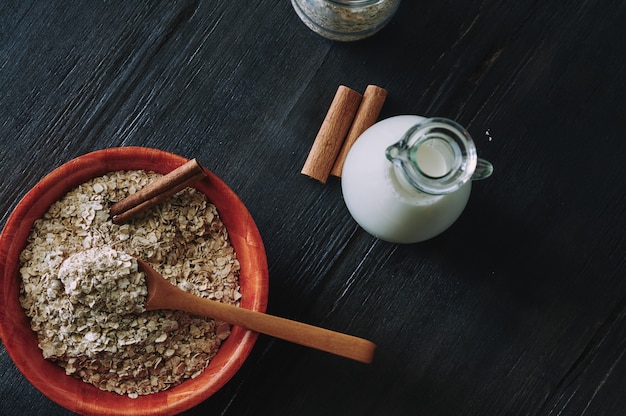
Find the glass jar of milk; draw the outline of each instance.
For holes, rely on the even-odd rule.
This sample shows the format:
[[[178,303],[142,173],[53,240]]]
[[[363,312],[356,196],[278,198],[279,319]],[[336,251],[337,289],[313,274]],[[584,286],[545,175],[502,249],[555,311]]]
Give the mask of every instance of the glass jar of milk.
[[[490,163],[477,157],[476,148],[468,132],[454,121],[442,118],[427,118],[411,115],[391,117],[375,124],[364,132],[353,145],[345,161],[342,173],[342,191],[347,208],[360,226],[375,237],[394,243],[413,243],[429,239],[443,232],[460,216],[468,201],[471,189],[471,180],[487,178],[494,170]]]

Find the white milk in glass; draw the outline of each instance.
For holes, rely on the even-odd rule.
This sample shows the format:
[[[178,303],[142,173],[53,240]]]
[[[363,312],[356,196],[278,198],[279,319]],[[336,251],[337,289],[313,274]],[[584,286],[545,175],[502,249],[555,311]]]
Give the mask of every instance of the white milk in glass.
[[[400,140],[409,129],[427,119],[419,116],[407,115],[394,117],[378,122],[363,133],[353,145],[346,159],[342,173],[342,190],[345,202],[350,213],[360,226],[375,237],[394,243],[413,243],[429,239],[444,231],[460,216],[468,201],[471,189],[471,180],[467,180],[455,192],[439,195],[430,194],[419,190],[409,183],[398,166],[394,165],[386,156],[386,149]],[[421,171],[427,175],[436,178],[444,175],[452,169],[450,158],[441,144],[426,142],[417,148],[414,156]]]

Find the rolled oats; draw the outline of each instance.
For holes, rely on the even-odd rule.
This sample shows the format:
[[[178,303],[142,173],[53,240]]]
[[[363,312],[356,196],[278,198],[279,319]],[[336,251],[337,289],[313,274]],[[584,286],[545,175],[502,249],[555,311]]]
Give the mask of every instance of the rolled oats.
[[[41,219],[36,221],[20,258],[22,279],[20,301],[30,319],[44,357],[58,363],[67,373],[105,390],[134,397],[162,391],[200,374],[231,332],[228,324],[178,311],[134,311],[130,314],[111,312],[108,307],[125,309],[129,303],[128,290],[139,277],[131,261],[111,257],[110,261],[121,261],[127,277],[108,288],[120,294],[112,297],[114,304],[105,307],[92,290],[100,283],[77,275],[71,259],[78,253],[91,256],[112,256],[111,251],[121,251],[148,261],[160,273],[173,284],[196,295],[233,304],[239,304],[239,264],[225,228],[214,205],[201,193],[192,188],[187,188],[127,224],[116,225],[110,220],[108,207],[156,178],[159,174],[142,171],[120,171],[97,177],[75,188],[51,206]],[[131,296],[146,296],[138,292]]]
[[[147,287],[144,273],[138,270],[138,263],[136,259],[126,253],[115,250],[108,246],[104,246],[75,253],[66,258],[60,266],[55,286],[58,287],[59,279],[65,288],[65,293],[73,305],[80,303],[88,307],[95,313],[105,314],[104,320],[111,314],[126,315],[132,313],[140,313],[145,311],[145,304],[147,293]],[[93,338],[93,332],[88,332],[85,338]]]

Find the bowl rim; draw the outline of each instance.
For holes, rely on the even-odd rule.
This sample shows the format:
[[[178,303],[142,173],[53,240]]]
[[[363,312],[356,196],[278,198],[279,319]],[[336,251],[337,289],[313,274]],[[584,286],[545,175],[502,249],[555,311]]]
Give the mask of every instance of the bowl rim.
[[[190,160],[173,153],[148,147],[128,146],[102,149],[79,156],[59,166],[45,176],[22,197],[8,218],[0,236],[0,337],[13,361],[25,378],[49,399],[70,410],[86,415],[117,414],[149,415],[178,413],[189,409],[206,400],[226,384],[239,369],[252,350],[259,334],[236,326],[201,375],[162,392],[141,396],[135,399],[99,389],[92,385],[67,375],[61,367],[44,359],[37,345],[36,335],[30,328],[30,321],[19,304],[19,253],[23,250],[34,221],[45,213],[51,204],[71,190],[90,178],[118,170],[143,169],[165,174]],[[269,275],[265,250],[258,228],[242,201],[222,180],[209,170],[203,167],[208,177],[193,186],[200,191],[215,205],[225,225],[241,266],[240,277],[242,292],[241,306],[260,312],[266,311],[268,297]],[[36,373],[42,368],[53,373],[52,377]],[[33,348],[39,352],[40,359],[33,360]],[[30,331],[15,331],[24,324]],[[22,313],[14,309],[16,301]],[[81,393],[81,400],[76,400],[76,393]]]

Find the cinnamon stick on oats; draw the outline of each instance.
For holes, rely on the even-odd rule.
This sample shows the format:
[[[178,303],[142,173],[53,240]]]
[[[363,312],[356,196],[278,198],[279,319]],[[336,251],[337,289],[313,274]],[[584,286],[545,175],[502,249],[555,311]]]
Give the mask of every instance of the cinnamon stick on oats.
[[[359,136],[376,122],[380,113],[388,92],[384,89],[375,85],[368,85],[364,94],[358,110],[342,147],[331,171],[332,176],[341,177],[343,166],[348,153],[350,149]]]
[[[359,93],[347,87],[342,85],[338,89],[315,140],[301,172],[303,174],[313,178],[325,184],[357,111],[362,97]]]
[[[202,179],[207,177],[202,167],[195,158],[168,173],[160,177],[135,193],[110,206],[110,214],[114,223],[119,224],[127,222],[133,217],[139,213],[144,211],[161,202],[185,188]]]

